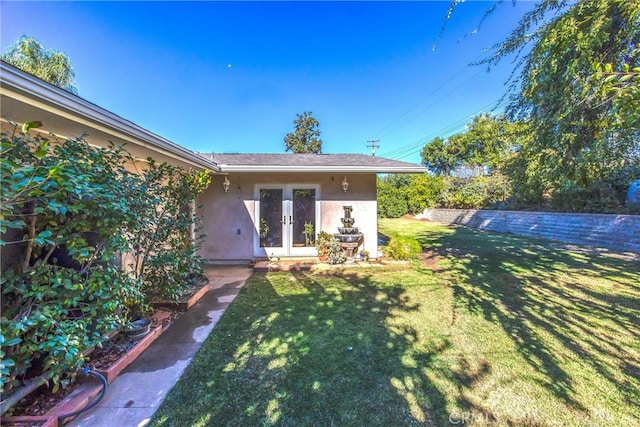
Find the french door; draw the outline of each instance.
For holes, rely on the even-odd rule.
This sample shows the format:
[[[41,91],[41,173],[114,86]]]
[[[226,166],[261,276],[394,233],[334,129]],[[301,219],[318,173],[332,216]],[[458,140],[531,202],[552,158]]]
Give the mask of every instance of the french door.
[[[317,226],[320,222],[319,186],[314,184],[262,184],[255,187],[255,227],[258,235],[254,240],[254,253],[258,256],[316,256],[315,237],[318,233]]]

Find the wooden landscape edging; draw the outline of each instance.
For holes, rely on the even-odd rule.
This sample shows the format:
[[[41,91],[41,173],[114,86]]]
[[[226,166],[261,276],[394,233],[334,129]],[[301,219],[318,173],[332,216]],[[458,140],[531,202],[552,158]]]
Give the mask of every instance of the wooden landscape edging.
[[[59,416],[77,411],[85,407],[99,395],[103,386],[96,380],[85,380],[67,396],[44,415],[34,416],[22,416],[2,417],[2,425],[14,423],[19,424],[34,424],[40,427],[57,427],[71,420],[76,417],[70,417],[59,423],[58,418]],[[106,369],[97,371],[104,376],[108,384],[112,383],[118,375],[155,341],[165,330],[161,324],[150,330],[149,334],[140,339],[133,347]],[[208,282],[186,301],[177,303],[165,302],[152,303],[153,308],[170,307],[183,311],[187,311],[209,291]]]
[[[209,291],[209,287],[208,282],[205,284],[195,293],[186,301],[177,302],[159,301],[150,303],[155,308],[173,308],[177,309],[181,311],[186,311],[192,307],[196,303]]]

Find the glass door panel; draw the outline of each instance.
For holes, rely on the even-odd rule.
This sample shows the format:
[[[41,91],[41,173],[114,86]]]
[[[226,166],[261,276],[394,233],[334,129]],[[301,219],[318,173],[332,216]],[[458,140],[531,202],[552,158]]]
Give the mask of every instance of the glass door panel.
[[[259,227],[260,247],[267,248],[281,248],[284,246],[283,237],[283,202],[284,200],[283,189],[260,189],[259,218]]]
[[[292,245],[294,248],[303,247],[315,247],[316,211],[316,189],[302,189],[292,188]]]

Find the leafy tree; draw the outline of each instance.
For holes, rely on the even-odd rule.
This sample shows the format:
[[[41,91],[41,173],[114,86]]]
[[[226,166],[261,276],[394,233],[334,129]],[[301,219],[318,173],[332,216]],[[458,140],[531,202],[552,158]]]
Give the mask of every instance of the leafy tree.
[[[559,209],[581,209],[580,204],[593,206],[600,203],[578,199],[582,197],[610,197],[610,193],[597,190],[608,187],[613,193],[625,193],[614,188],[640,176],[640,128],[638,124],[640,93],[638,89],[640,73],[640,2],[619,0],[542,0],[524,15],[510,36],[497,45],[492,54],[480,63],[494,65],[504,60],[511,60],[517,65],[510,80],[508,115],[526,121],[531,127],[531,141],[523,145],[511,167],[518,166],[518,176],[524,181],[514,182],[516,191],[545,203],[550,201]],[[501,1],[496,1],[482,19],[489,15]],[[460,1],[453,2],[447,20]]]
[[[466,209],[489,209],[498,207],[502,207],[509,194],[510,189],[508,181],[506,177],[498,172],[494,174],[486,176],[476,176],[469,178],[450,177],[446,179],[445,188],[438,201],[440,206],[445,208]]]
[[[427,174],[419,174],[411,176],[410,184],[406,190],[409,213],[416,214],[423,212],[425,208],[432,208],[437,206],[441,195],[446,188],[446,182],[444,177],[440,176],[431,176]]]
[[[40,42],[33,38],[23,35],[0,56],[0,59],[22,70],[70,92],[77,94],[77,90],[73,84],[75,74],[69,57],[64,53],[51,49],[46,49]]]
[[[517,123],[509,122],[505,116],[499,116],[481,115],[473,118],[466,131],[455,136],[454,143],[457,146],[460,153],[461,162],[468,166],[483,167],[487,166],[491,169],[497,169],[502,165],[509,151],[523,144],[519,139],[519,131]]]
[[[496,169],[502,166],[506,158],[514,151],[520,149],[526,138],[526,125],[522,122],[511,122],[504,115],[492,116],[484,114],[474,117],[465,131],[450,137],[445,141],[441,138],[435,138],[423,148],[422,155],[423,161],[432,172],[442,175],[449,175],[457,168],[461,166],[474,168],[487,166],[491,169]]]
[[[396,218],[405,215],[408,211],[406,192],[406,187],[397,187],[392,183],[389,182],[389,176],[381,178],[377,177],[377,196],[378,216],[384,218]]]
[[[383,177],[383,179],[385,182],[399,189],[405,188],[410,186],[412,179],[412,175],[408,174],[389,174]]]
[[[302,114],[297,114],[297,118],[293,122],[295,127],[294,131],[287,134],[284,139],[285,143],[285,151],[291,151],[294,153],[305,153],[322,154],[322,141],[320,138],[319,122],[313,117],[311,112],[305,112]]]
[[[421,153],[421,157],[424,165],[432,172],[438,175],[449,175],[460,163],[460,159],[456,147],[450,144],[442,138],[437,137],[423,147]]]
[[[200,231],[200,218],[193,213],[192,207],[198,195],[206,189],[212,180],[209,171],[187,172],[180,168],[165,163],[159,164],[148,158],[148,167],[143,171],[141,186],[143,190],[137,189],[129,201],[130,208],[136,212],[138,220],[130,223],[128,233],[138,237],[131,243],[130,254],[133,258],[132,268],[135,273],[144,283],[144,291],[148,300],[178,300],[190,282],[190,275],[202,273],[203,260],[196,254],[204,235],[197,235],[195,241],[190,238],[192,228],[196,234]]]

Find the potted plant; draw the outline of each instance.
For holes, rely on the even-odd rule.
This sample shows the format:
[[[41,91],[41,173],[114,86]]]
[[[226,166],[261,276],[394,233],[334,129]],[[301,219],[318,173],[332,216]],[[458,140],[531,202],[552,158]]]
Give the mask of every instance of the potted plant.
[[[152,322],[150,318],[141,318],[134,321],[131,321],[125,325],[123,329],[126,335],[130,338],[135,339],[139,339],[147,335],[150,331],[151,324]]]
[[[362,261],[368,262],[369,260],[369,255],[370,255],[369,251],[366,250],[362,250],[360,253],[360,257]]]
[[[334,239],[332,235],[322,230],[317,236],[316,242],[315,244],[320,261],[325,262],[329,253],[329,249],[331,244]]]
[[[347,258],[339,240],[331,235],[331,243],[329,244],[327,258],[327,262],[332,265],[341,264],[345,262]]]

